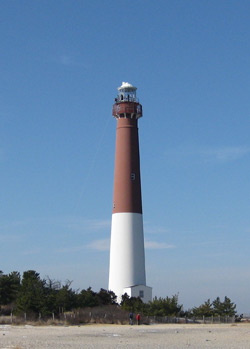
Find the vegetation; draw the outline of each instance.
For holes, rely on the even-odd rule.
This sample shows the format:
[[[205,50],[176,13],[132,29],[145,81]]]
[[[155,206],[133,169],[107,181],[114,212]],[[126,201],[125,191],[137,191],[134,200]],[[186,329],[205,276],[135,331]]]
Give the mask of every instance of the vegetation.
[[[178,304],[178,294],[171,297],[161,298],[155,297],[152,301],[147,304],[143,303],[140,298],[130,297],[126,294],[122,295],[121,307],[122,309],[135,313],[139,312],[147,316],[179,316],[180,312],[182,308],[182,305]]]
[[[64,285],[57,281],[52,280],[48,277],[45,279],[41,279],[39,273],[33,270],[24,271],[22,278],[21,278],[19,273],[15,272],[5,275],[0,271],[0,306],[10,305],[12,311],[16,314],[20,314],[24,313],[31,314],[36,314],[40,313],[45,316],[52,313],[56,315],[65,312],[80,308],[93,307],[103,305],[112,305],[116,304],[116,296],[113,292],[102,289],[97,293],[93,291],[90,286],[87,290],[82,290],[81,292],[77,292],[71,288],[71,282],[67,280]]]
[[[219,297],[218,297],[212,302],[211,303],[209,299],[203,303],[203,304],[198,307],[196,307],[191,310],[192,315],[196,317],[205,316],[207,317],[212,316],[232,316],[236,315],[236,304],[235,304],[227,297],[225,297],[223,302],[221,301]]]
[[[182,308],[183,306],[179,304],[178,303],[178,295],[173,295],[172,297],[160,298],[155,297],[152,301],[152,302],[149,303],[148,312],[150,315],[159,316],[179,316]]]
[[[122,297],[121,305],[118,307],[116,295],[112,292],[101,288],[99,292],[94,292],[91,287],[80,291],[76,291],[71,288],[71,281],[67,281],[63,284],[48,277],[43,280],[35,270],[28,270],[23,273],[22,278],[19,272],[14,271],[9,274],[5,274],[0,270],[0,310],[7,309],[17,315],[25,313],[28,314],[40,314],[44,317],[51,315],[51,314],[58,315],[75,310],[86,309],[86,315],[90,310],[100,306],[104,308],[113,309],[113,314],[122,311],[126,313],[131,312],[136,313],[140,313],[145,316],[154,316],[158,317],[167,316],[171,317],[190,316],[196,317],[223,316],[232,316],[236,315],[236,305],[226,296],[222,302],[218,296],[212,303],[209,299],[198,307],[195,307],[187,312],[182,311],[183,306],[178,302],[178,295],[173,295],[172,297],[160,298],[155,297],[152,301],[147,304],[143,303],[140,298],[130,297],[125,293]]]
[[[16,298],[20,288],[20,274],[17,272],[13,272],[7,275],[4,275],[2,271],[0,271],[0,306],[3,305],[9,304],[15,301]]]

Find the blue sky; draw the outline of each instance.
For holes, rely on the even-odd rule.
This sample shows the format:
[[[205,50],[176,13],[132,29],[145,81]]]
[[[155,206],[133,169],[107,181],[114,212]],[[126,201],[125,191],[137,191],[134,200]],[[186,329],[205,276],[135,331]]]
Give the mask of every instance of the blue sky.
[[[73,280],[74,289],[92,287],[97,291],[108,286],[109,246],[112,205],[116,122],[112,117],[112,104],[122,81],[127,81],[137,86],[139,99],[143,106],[144,116],[139,122],[146,261],[147,284],[153,287],[153,295],[166,297],[179,292],[179,299],[186,309],[200,304],[209,298],[229,296],[236,304],[239,312],[250,312],[250,260],[249,256],[250,238],[250,140],[249,136],[250,82],[249,1],[183,1],[112,0],[70,1],[60,0],[27,1],[0,1],[0,181],[0,269],[6,273],[16,270],[22,272],[29,269],[62,281]]]

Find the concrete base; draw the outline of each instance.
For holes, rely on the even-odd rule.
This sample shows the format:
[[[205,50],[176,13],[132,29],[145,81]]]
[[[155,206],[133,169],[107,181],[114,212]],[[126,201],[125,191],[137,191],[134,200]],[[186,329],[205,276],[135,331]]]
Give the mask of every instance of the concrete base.
[[[139,285],[146,285],[144,248],[143,223],[142,214],[136,213],[116,213],[112,215],[111,237],[110,254],[109,286],[109,290],[112,290],[117,296],[119,300],[124,293],[124,288]]]

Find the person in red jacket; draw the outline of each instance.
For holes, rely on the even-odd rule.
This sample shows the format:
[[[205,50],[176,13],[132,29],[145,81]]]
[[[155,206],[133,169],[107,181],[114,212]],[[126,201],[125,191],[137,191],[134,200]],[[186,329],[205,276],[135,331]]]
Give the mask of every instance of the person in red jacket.
[[[138,313],[136,317],[137,323],[137,325],[140,325],[140,314]]]

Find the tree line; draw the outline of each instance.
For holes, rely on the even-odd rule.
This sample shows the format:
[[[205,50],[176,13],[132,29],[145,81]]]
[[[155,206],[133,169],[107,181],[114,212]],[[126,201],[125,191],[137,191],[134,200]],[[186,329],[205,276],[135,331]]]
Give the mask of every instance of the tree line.
[[[22,278],[19,272],[12,272],[9,274],[4,274],[0,270],[0,306],[11,305],[12,310],[15,314],[26,313],[41,313],[46,316],[46,315],[51,313],[58,314],[78,308],[93,307],[101,305],[116,304],[116,296],[113,292],[102,289],[97,293],[93,291],[90,286],[87,290],[76,291],[71,288],[71,281],[67,281],[63,284],[48,277],[43,280],[35,270],[24,271]]]
[[[63,284],[48,277],[42,279],[39,273],[33,270],[29,270],[24,272],[22,276],[16,271],[6,274],[0,271],[0,309],[7,309],[16,315],[24,313],[32,313],[36,314],[40,313],[46,316],[52,313],[56,315],[61,313],[89,307],[91,308],[106,305],[112,305],[130,312],[139,312],[146,316],[171,316],[188,317],[193,316],[197,317],[202,316],[232,316],[236,315],[236,306],[227,296],[222,302],[218,296],[212,303],[209,299],[201,305],[187,311],[183,311],[183,305],[179,304],[178,295],[174,295],[166,298],[156,297],[150,302],[145,305],[140,298],[130,297],[125,293],[122,297],[121,304],[117,305],[117,296],[111,291],[101,288],[99,292],[94,292],[91,287],[81,290],[73,290],[71,287],[71,281],[67,281]]]
[[[235,304],[227,297],[224,298],[224,302],[223,300],[222,302],[218,296],[214,301],[211,302],[210,299],[209,299],[203,303],[203,304],[198,307],[194,307],[192,310],[192,315],[196,317],[205,316],[205,317],[216,316],[232,316],[236,315],[237,311],[236,310],[236,304]]]

